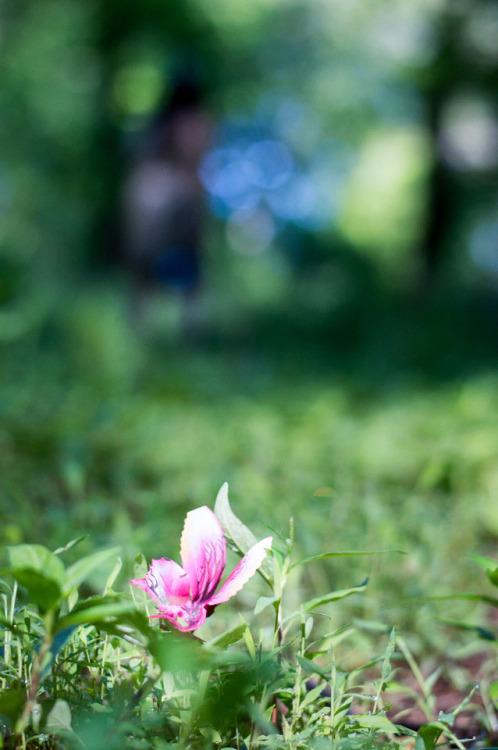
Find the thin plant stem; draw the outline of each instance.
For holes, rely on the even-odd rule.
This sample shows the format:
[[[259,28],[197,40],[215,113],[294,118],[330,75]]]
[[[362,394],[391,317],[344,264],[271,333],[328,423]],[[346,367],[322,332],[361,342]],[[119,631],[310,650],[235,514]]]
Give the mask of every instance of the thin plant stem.
[[[424,702],[420,705],[426,717],[430,721],[434,721],[434,716],[430,708],[430,703],[431,695],[427,688],[427,686],[422,673],[419,667],[408,648],[407,644],[402,637],[398,635],[397,638],[397,642],[411,669],[424,696]]]
[[[330,686],[331,688],[329,721],[330,723],[331,737],[333,737],[335,732],[336,704],[337,671],[336,666],[335,654],[333,645],[331,644],[330,650],[331,668]]]
[[[16,723],[15,730],[15,735],[23,735],[23,734],[36,701],[36,697],[41,678],[43,666],[46,657],[50,650],[53,640],[53,628],[54,614],[53,610],[49,610],[45,617],[45,635],[40,648],[35,658],[32,666],[30,687],[29,685],[27,700],[21,715]]]

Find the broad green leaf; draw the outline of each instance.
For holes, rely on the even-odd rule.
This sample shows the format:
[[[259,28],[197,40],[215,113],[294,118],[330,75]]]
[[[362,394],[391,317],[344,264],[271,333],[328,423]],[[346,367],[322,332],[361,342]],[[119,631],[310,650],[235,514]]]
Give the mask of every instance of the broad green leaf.
[[[203,665],[208,665],[210,657],[206,649],[202,648],[202,642],[194,636],[171,631],[165,632],[155,629],[151,629],[149,639],[149,650],[163,672],[196,671]]]
[[[65,700],[57,700],[47,717],[45,728],[48,734],[66,734],[72,732],[71,723],[71,713],[69,705]]]
[[[30,599],[38,605],[42,611],[46,611],[56,604],[61,595],[62,588],[66,579],[66,571],[62,561],[49,550],[41,545],[33,545],[23,544],[6,548],[10,567],[7,571],[23,586],[27,589]]]
[[[370,556],[380,554],[389,553],[406,554],[403,550],[397,549],[384,549],[386,550],[370,551],[352,551],[332,552],[319,554],[304,558],[292,564],[289,568],[290,571],[294,568],[307,563],[330,558],[352,557],[359,556]]]
[[[222,742],[222,738],[218,731],[211,727],[201,727],[199,730],[202,736],[206,738],[210,743],[215,744],[219,744]]]
[[[498,562],[488,557],[477,555],[470,558],[475,562],[485,571],[490,581],[493,585],[498,586]]]
[[[353,717],[355,723],[362,727],[374,729],[390,734],[398,734],[405,733],[405,729],[398,727],[389,720],[386,716],[379,714],[370,715],[368,714],[361,714]]]
[[[7,552],[10,566],[12,570],[29,570],[38,572],[44,575],[45,578],[50,579],[57,583],[61,588],[64,584],[66,579],[66,570],[61,560],[45,547],[41,545],[20,544],[15,546],[7,547]]]
[[[57,604],[62,595],[60,586],[54,581],[35,571],[29,570],[15,570],[11,568],[5,568],[0,570],[0,575],[9,574],[13,576],[21,586],[25,587],[31,601],[39,606],[41,612],[45,612]]]
[[[314,688],[308,690],[301,704],[302,707],[305,707],[309,705],[314,705],[318,699],[319,700],[322,695],[322,692],[324,692],[324,688],[323,684],[319,684]]]
[[[67,580],[63,590],[66,596],[73,590],[78,588],[81,583],[97,568],[104,564],[110,557],[115,557],[121,548],[117,547],[107,550],[103,550],[83,558],[77,561],[67,569]]]
[[[0,693],[0,716],[8,720],[11,727],[14,726],[23,709],[25,700],[25,690],[15,688],[5,690]]]
[[[319,597],[314,598],[308,601],[303,605],[305,611],[310,611],[330,602],[340,600],[348,597],[354,594],[363,592],[368,582],[368,577],[363,583],[358,586],[347,589],[338,590]]]
[[[240,640],[244,635],[247,625],[244,621],[238,625],[206,642],[204,645],[208,649],[212,647],[224,649]]]
[[[151,630],[150,622],[146,616],[137,610],[119,613],[117,617],[100,620],[97,624],[98,630],[125,639],[134,643],[141,647],[145,647],[149,638]]]
[[[256,616],[269,606],[279,601],[278,597],[268,597],[262,596],[258,598],[255,606],[254,613]]]
[[[61,596],[61,592],[66,578],[66,571],[62,561],[49,550],[41,545],[34,545],[22,544],[6,548],[10,567],[7,571],[17,580],[19,584],[26,588],[30,599],[39,606],[42,611],[46,611],[56,604]]]
[[[315,674],[321,677],[328,682],[331,676],[329,671],[315,663],[315,662],[302,656],[298,654],[297,659],[299,663],[306,673],[310,675]]]
[[[437,742],[445,726],[437,722],[430,722],[422,725],[417,732],[417,739],[415,747],[421,750],[434,750]],[[418,742],[419,737],[422,741],[422,743]]]
[[[228,484],[225,482],[218,493],[215,503],[214,510],[215,514],[220,522],[226,536],[228,540],[232,542],[242,555],[245,555],[258,541],[250,529],[244,525],[236,515],[232,511],[228,498]],[[267,556],[258,571],[271,586],[273,582],[271,559]]]
[[[128,613],[135,611],[135,606],[133,602],[129,601],[117,600],[82,609],[76,608],[71,612],[57,622],[56,631],[67,628],[73,625],[88,624],[95,624],[104,621],[111,617],[115,618]]]
[[[41,679],[43,680],[49,673],[57,656],[70,639],[77,626],[75,625],[66,628],[57,630],[50,647],[49,656],[45,661],[43,666]]]

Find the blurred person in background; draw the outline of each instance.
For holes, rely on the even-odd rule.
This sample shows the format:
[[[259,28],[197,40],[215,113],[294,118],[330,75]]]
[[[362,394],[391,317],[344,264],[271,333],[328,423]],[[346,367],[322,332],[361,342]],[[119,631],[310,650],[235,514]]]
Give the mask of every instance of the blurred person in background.
[[[181,80],[174,85],[173,90],[143,138],[124,186],[123,195],[123,235],[125,262],[132,274],[132,316],[136,325],[148,327],[153,321],[156,292],[170,292],[178,296],[181,337],[198,338],[206,328],[207,316],[201,266],[204,216],[204,191],[198,176],[198,166],[210,140],[211,126],[203,107],[202,94],[199,84],[190,80]]]

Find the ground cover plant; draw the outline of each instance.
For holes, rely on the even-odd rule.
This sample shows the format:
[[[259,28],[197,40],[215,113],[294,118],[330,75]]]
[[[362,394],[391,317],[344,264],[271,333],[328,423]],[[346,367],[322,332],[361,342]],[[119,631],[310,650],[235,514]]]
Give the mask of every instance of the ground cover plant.
[[[432,725],[418,741],[429,747],[439,729],[442,743],[458,731],[458,742],[477,735],[484,746],[495,724],[496,638],[488,582],[471,557],[496,559],[496,376],[468,357],[469,368],[452,374],[443,355],[412,370],[396,360],[396,338],[374,332],[351,354],[308,333],[279,343],[262,325],[257,345],[233,342],[220,323],[216,337],[203,347],[139,342],[129,333],[114,291],[85,299],[69,319],[2,348],[0,533],[4,550],[2,711],[6,744],[87,745],[93,747],[236,746],[267,744],[278,748],[336,743],[342,747],[417,742],[398,731],[419,732],[422,724]],[[212,507],[217,488],[228,478],[239,516],[263,538],[272,534],[273,583],[254,580],[205,622],[207,646],[184,634],[166,633],[146,617],[154,608],[128,593],[128,580],[144,578],[150,559],[174,554],[185,514],[202,504]],[[286,559],[282,645],[275,627],[274,609]],[[12,568],[24,569],[27,554],[33,555],[34,581],[12,580]],[[53,550],[58,550],[48,587],[40,584],[53,562]],[[238,563],[229,543],[227,572]],[[41,595],[59,609],[55,622]],[[387,648],[390,678],[381,677]],[[303,604],[322,602],[303,614]],[[402,349],[416,350],[414,337]],[[35,692],[34,715],[28,705]],[[83,579],[70,582],[80,569]]]
[[[0,706],[4,747],[179,748],[221,747],[318,748],[413,747],[430,750],[439,742],[465,748],[452,729],[458,715],[470,702],[475,689],[452,711],[433,715],[428,682],[419,700],[427,717],[416,731],[386,714],[386,691],[398,688],[392,663],[398,648],[407,658],[416,676],[423,680],[402,636],[386,632],[384,652],[365,665],[347,669],[339,657],[342,643],[349,639],[355,628],[336,626],[328,610],[331,604],[362,592],[368,582],[303,600],[295,612],[286,607],[288,578],[291,570],[345,554],[333,552],[293,561],[293,528],[287,540],[279,534],[266,561],[264,556],[272,540],[254,545],[255,536],[231,511],[225,484],[214,506],[218,519],[206,508],[189,514],[182,539],[182,559],[187,572],[178,573],[172,561],[152,564],[146,579],[131,581],[146,591],[136,598],[112,590],[121,566],[113,549],[82,557],[67,567],[62,560],[78,545],[78,539],[53,553],[41,545],[19,545],[8,548],[8,566],[2,571],[3,635]],[[192,634],[203,620],[179,621],[171,608],[181,593],[177,584],[183,575],[197,578],[196,589],[190,588],[189,603],[194,591],[209,590],[213,607],[229,598],[220,594],[229,586],[233,593],[258,569],[269,588],[257,601],[250,624],[241,614],[230,628],[206,641]],[[245,556],[218,593],[212,596],[224,566],[224,540],[221,524],[228,542]],[[96,568],[109,568],[103,591],[84,598],[80,588]],[[154,603],[156,614],[165,612],[170,626],[162,627],[146,618],[147,602]],[[497,584],[498,569],[492,559],[478,558],[492,583]],[[257,621],[265,610],[272,610],[273,626],[262,627]],[[488,686],[487,708],[491,714],[498,684]],[[148,570],[144,558],[136,559],[137,575]],[[181,616],[188,617],[186,604]]]
[[[304,747],[433,749],[439,744],[496,748],[496,542],[498,538],[498,323],[496,235],[496,14],[490,2],[306,0],[148,0],[142,3],[113,0],[3,0],[0,193],[0,745],[25,748]],[[180,542],[185,516],[214,508],[225,530],[228,581],[218,580],[226,550],[219,537],[206,585],[195,590],[191,578],[198,571]],[[157,561],[169,555],[186,569],[177,573],[156,587]],[[186,252],[192,262],[181,292],[167,267]],[[213,498],[226,480],[242,527]],[[162,190],[169,173],[198,198],[184,202],[182,189]],[[176,165],[176,138],[195,146]],[[187,248],[168,240],[170,217]],[[143,166],[150,188],[132,189]],[[188,117],[173,114],[186,93]],[[205,188],[205,222],[200,230],[200,196]],[[144,265],[131,259],[142,243]],[[167,193],[180,205],[166,211]],[[172,140],[162,129],[168,112]]]
[[[125,568],[141,549],[150,557],[161,556],[164,543],[189,508],[208,503],[222,482],[227,478],[249,523],[264,519],[274,526],[291,515],[299,518],[295,544],[304,557],[329,546],[329,539],[340,540],[342,549],[402,548],[408,553],[398,564],[394,583],[387,559],[339,561],[333,571],[324,565],[302,574],[313,587],[336,586],[336,575],[371,573],[373,599],[366,595],[355,614],[373,615],[381,606],[392,625],[432,616],[428,606],[411,610],[398,602],[414,596],[472,587],[475,573],[467,554],[493,554],[498,527],[496,492],[498,469],[495,447],[498,440],[496,378],[489,369],[479,370],[451,379],[386,369],[392,359],[379,357],[387,335],[376,345],[370,341],[358,352],[352,376],[333,349],[326,360],[312,344],[292,341],[292,354],[284,348],[270,354],[246,345],[238,349],[222,342],[203,351],[170,347],[142,349],[128,333],[111,296],[88,321],[87,301],[84,331],[79,320],[71,323],[68,339],[42,345],[32,339],[3,349],[1,379],[2,442],[0,508],[4,522],[0,531],[4,544],[50,541],[51,548],[62,547],[75,532],[88,535],[80,548],[86,553],[110,544],[122,546]],[[436,637],[431,626],[417,629],[431,639]]]

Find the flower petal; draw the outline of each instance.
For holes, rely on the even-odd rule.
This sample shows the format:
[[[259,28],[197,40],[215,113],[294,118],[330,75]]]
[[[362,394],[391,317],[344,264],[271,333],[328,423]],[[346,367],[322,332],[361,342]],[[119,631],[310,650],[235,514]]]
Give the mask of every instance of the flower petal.
[[[249,550],[223,584],[218,593],[211,597],[206,603],[208,607],[217,605],[225,602],[237,593],[254,574],[262,563],[266,555],[267,550],[271,548],[272,541],[272,537],[270,536],[257,543]]]
[[[205,607],[201,605],[196,610],[171,607],[161,607],[160,613],[151,616],[151,618],[157,618],[166,619],[176,628],[182,632],[187,632],[195,630],[201,626],[205,622],[207,615]]]
[[[183,567],[187,571],[191,585],[190,594],[192,602],[204,602],[213,594],[223,574],[226,561],[226,544],[221,526],[215,515],[207,506],[203,506],[187,513],[181,540],[181,556]]]
[[[181,568],[178,564],[168,558],[162,558],[157,560],[153,559],[149,567],[149,571],[144,579],[134,579],[129,582],[145,591],[160,605],[166,606],[171,605],[182,605],[189,601],[190,587],[190,579],[186,571]]]

